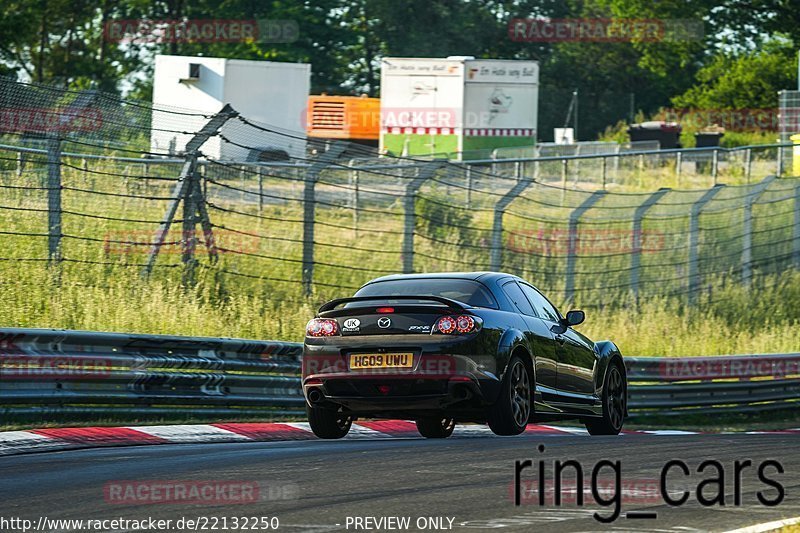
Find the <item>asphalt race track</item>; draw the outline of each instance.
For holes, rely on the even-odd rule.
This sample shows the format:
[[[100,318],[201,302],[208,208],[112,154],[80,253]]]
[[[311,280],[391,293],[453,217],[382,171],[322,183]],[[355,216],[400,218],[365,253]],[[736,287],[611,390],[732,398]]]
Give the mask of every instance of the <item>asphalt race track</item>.
[[[412,531],[419,517],[450,517],[453,529],[500,529],[504,531],[723,531],[800,515],[800,434],[769,434],[667,435],[627,435],[616,437],[529,434],[509,438],[466,437],[437,440],[414,438],[365,440],[268,442],[142,446],[90,449],[29,454],[0,458],[0,515],[37,520],[41,517],[82,519],[141,518],[172,519],[206,517],[260,516],[278,517],[281,531],[365,531],[354,526],[352,517],[410,517]],[[601,524],[591,516],[596,509],[606,517],[614,508],[596,506],[587,487],[588,506],[541,507],[525,500],[519,508],[513,505],[514,460],[532,459],[536,465],[543,457],[546,461],[576,459],[581,462],[589,480],[592,467],[603,459],[620,460],[623,493],[620,517],[613,524]],[[128,505],[110,502],[106,490],[109,482],[158,481],[257,481],[261,491],[255,502],[186,504],[140,502]],[[694,471],[702,460],[715,459],[725,468],[726,505],[707,508],[698,504],[694,494],[681,507],[673,507],[630,489],[654,483],[668,459],[683,459],[693,473],[685,479],[677,468],[670,476],[670,489],[694,488],[704,479],[716,476],[714,469],[698,475]],[[774,501],[779,491],[759,481],[756,466],[766,460],[778,460],[784,468],[783,475],[769,469],[767,475],[785,488],[785,499],[777,507],[765,507],[756,498],[755,491]],[[734,506],[734,461],[750,459],[755,466],[742,472],[742,505]],[[657,518],[630,518],[630,512],[657,512]],[[597,479],[613,479],[610,469]],[[535,480],[537,475],[523,473],[523,479]]]

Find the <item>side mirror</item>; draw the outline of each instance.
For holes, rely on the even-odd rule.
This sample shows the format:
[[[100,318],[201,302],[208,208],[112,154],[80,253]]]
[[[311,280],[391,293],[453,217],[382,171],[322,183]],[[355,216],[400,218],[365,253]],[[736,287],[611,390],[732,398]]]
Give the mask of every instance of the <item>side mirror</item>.
[[[580,310],[570,310],[565,317],[565,321],[568,326],[575,326],[580,324],[585,321],[585,315],[584,311]]]

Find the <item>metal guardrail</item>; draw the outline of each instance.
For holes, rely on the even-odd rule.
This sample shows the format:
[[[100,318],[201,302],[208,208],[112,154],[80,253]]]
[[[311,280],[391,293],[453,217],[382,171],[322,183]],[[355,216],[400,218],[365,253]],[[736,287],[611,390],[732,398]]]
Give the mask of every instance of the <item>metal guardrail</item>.
[[[102,416],[116,413],[133,414],[171,414],[251,417],[255,416],[272,417],[299,414],[304,402],[299,386],[299,374],[302,345],[294,343],[217,338],[198,338],[155,335],[36,329],[0,329],[0,413],[19,415],[42,413],[92,412]]]
[[[301,415],[304,402],[299,385],[302,345],[298,343],[238,339],[107,333],[63,330],[0,328],[0,420],[5,416],[90,414],[96,416],[162,416],[166,415],[270,418]],[[799,407],[800,395],[800,353],[788,354],[672,358],[626,357],[630,410],[633,417],[764,411]]]
[[[661,357],[625,357],[629,385],[629,408],[633,416],[684,416],[688,414],[700,414],[758,412],[800,407],[800,353],[777,354],[671,358]]]

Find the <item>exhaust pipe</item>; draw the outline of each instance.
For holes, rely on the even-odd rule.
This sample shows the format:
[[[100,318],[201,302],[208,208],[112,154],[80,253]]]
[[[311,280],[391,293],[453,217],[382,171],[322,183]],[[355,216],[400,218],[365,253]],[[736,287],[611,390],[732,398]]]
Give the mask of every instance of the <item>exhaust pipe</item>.
[[[455,398],[459,400],[467,400],[471,398],[473,394],[469,388],[465,386],[455,388],[454,394]]]
[[[321,391],[317,388],[313,388],[308,391],[308,399],[311,404],[315,404],[320,402],[323,398]]]

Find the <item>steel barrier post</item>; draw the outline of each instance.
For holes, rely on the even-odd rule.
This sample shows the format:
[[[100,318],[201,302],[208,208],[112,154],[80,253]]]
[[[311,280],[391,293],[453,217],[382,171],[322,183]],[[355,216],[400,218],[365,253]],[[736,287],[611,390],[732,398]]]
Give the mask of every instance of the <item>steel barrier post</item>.
[[[692,206],[690,211],[689,236],[688,295],[688,300],[690,305],[696,305],[696,295],[700,284],[698,266],[699,221],[699,216],[704,206],[717,194],[724,188],[724,184],[718,184],[705,192],[703,196],[696,202]]]
[[[527,178],[517,183],[497,201],[494,207],[493,224],[490,251],[490,270],[495,271],[499,271],[501,267],[502,257],[502,245],[503,217],[508,205],[530,186],[535,181]]]
[[[777,149],[777,171],[776,173],[778,177],[783,176],[783,157],[784,153],[783,146],[779,146]]]
[[[311,164],[304,177],[303,210],[302,275],[303,294],[308,297],[311,293],[313,283],[314,255],[315,209],[316,205],[315,196],[315,187],[321,172],[343,153],[347,146],[346,142],[336,141],[327,150],[319,155]]]
[[[569,217],[568,234],[568,241],[567,260],[565,280],[565,304],[569,305],[574,300],[575,284],[575,269],[577,261],[577,247],[579,239],[577,232],[578,226],[581,216],[603,197],[608,192],[603,190],[598,190],[585,199],[580,206],[573,210]]]
[[[642,244],[642,220],[647,211],[661,199],[665,195],[672,189],[666,188],[661,188],[650,196],[639,206],[635,210],[633,219],[632,238],[631,265],[631,277],[630,282],[635,302],[638,304],[639,273],[640,265],[640,259]]]
[[[416,220],[415,205],[416,195],[419,189],[428,179],[432,178],[436,171],[443,166],[441,162],[430,162],[418,169],[418,173],[416,177],[406,184],[404,192],[404,224],[402,248],[402,259],[403,273],[410,273],[414,272],[414,237]]]
[[[745,287],[749,287],[751,283],[752,273],[752,206],[765,191],[776,177],[772,175],[767,177],[754,187],[753,191],[745,197],[744,204],[743,223],[744,227],[743,234],[743,245],[741,262],[742,264],[742,282]]]
[[[61,191],[62,187],[61,178],[61,140],[54,136],[49,136],[47,140],[48,198],[48,257],[51,262],[56,263],[60,261],[62,257],[61,243],[62,231],[62,204]]]

